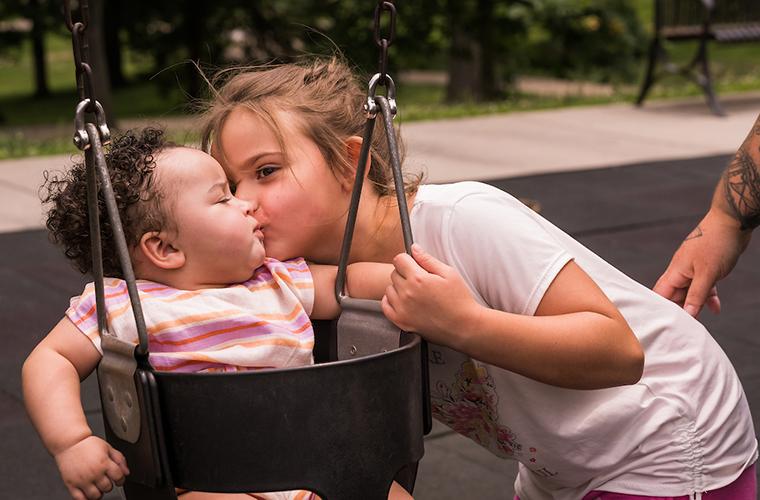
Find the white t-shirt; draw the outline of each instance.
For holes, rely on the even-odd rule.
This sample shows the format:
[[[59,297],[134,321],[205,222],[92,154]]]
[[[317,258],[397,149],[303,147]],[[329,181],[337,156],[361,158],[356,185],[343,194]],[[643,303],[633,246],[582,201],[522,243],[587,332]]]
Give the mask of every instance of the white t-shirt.
[[[750,412],[741,384],[728,358],[703,326],[675,305],[631,279],[508,194],[482,183],[466,182],[454,184],[420,186],[410,213],[414,238],[425,250],[459,271],[478,302],[491,308],[532,316],[549,285],[571,258],[592,278],[619,309],[645,350],[644,376],[635,385],[588,391],[557,388],[473,359],[448,348],[431,344],[429,353],[432,403],[436,418],[501,457],[517,459],[521,464],[515,487],[518,495],[525,500],[550,499],[578,500],[588,491],[599,490],[644,495],[677,496],[719,488],[735,480],[745,468],[757,459],[757,446]]]

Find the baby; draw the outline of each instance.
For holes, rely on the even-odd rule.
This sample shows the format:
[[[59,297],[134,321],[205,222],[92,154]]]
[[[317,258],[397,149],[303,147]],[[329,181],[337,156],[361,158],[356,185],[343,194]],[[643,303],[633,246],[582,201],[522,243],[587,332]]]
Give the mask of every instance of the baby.
[[[336,267],[307,264],[302,258],[281,262],[266,257],[261,227],[255,216],[256,207],[233,196],[222,167],[210,156],[198,150],[167,143],[161,130],[148,128],[139,133],[128,132],[114,141],[106,159],[137,283],[149,338],[150,361],[155,370],[188,372],[250,370],[311,364],[314,335],[310,320],[336,318],[340,309],[333,295]],[[80,403],[79,382],[94,370],[102,355],[95,306],[94,284],[88,284],[81,295],[73,298],[65,316],[27,358],[23,370],[24,397],[29,415],[47,449],[54,457],[64,482],[73,499],[95,499],[122,483],[129,471],[123,455],[91,432]],[[48,179],[46,202],[52,203],[47,222],[52,238],[83,273],[92,270],[86,198],[86,167],[80,162],[63,177]],[[138,336],[110,225],[104,219],[101,223],[106,304],[110,333],[137,344]],[[391,275],[390,265],[361,263],[349,267],[346,284],[352,296],[381,299]],[[305,491],[232,495],[186,492],[182,499],[203,499],[244,497],[308,499],[317,497]],[[396,483],[392,484],[389,499],[412,498]]]

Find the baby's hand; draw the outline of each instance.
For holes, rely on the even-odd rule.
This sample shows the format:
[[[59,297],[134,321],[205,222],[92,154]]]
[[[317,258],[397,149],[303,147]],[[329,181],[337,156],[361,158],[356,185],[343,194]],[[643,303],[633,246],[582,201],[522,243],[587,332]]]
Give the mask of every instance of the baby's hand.
[[[383,312],[391,321],[404,330],[418,332],[429,341],[457,349],[463,339],[464,332],[470,331],[478,320],[482,308],[473,298],[468,287],[456,269],[439,261],[416,245],[411,246],[413,258],[406,254],[400,254],[395,257],[393,262],[395,269],[391,276],[392,285],[388,287],[382,301]]]
[[[125,477],[129,473],[124,456],[103,440],[95,436],[90,436],[55,455],[55,459],[65,485],[74,500],[91,500],[101,498],[103,494],[113,490],[113,484],[123,485]]]

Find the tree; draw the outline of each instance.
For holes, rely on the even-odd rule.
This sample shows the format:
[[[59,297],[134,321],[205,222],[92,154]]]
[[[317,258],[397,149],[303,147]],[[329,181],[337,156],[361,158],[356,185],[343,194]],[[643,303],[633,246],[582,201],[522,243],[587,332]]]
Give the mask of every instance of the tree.
[[[450,44],[448,65],[449,83],[447,89],[447,101],[469,100],[486,101],[501,98],[508,94],[514,78],[526,40],[527,30],[533,14],[533,3],[527,0],[448,0],[446,6],[448,18]]]
[[[117,117],[114,109],[105,49],[104,24],[104,0],[89,0],[89,21],[86,31],[86,45],[83,50],[87,55],[89,63],[92,69],[92,84],[96,99],[103,106],[109,126],[116,127]]]
[[[124,17],[124,10],[121,0],[108,0],[105,4],[104,15],[104,38],[106,58],[108,62],[108,66],[109,78],[112,88],[118,88],[123,87],[126,83],[126,78],[123,71],[123,65],[121,37],[121,30]]]
[[[44,40],[45,30],[45,13],[40,4],[39,0],[29,0],[29,14],[32,21],[32,28],[31,32],[35,79],[35,97],[41,97],[48,96],[50,92],[47,83],[47,77]]]
[[[6,20],[16,25],[16,29],[5,30],[0,35],[0,50],[12,50],[21,46],[24,40],[28,38],[31,43],[34,78],[35,96],[40,97],[49,95],[47,80],[46,56],[44,38],[54,17],[61,18],[52,2],[41,2],[37,0],[6,0],[0,4],[0,20]]]

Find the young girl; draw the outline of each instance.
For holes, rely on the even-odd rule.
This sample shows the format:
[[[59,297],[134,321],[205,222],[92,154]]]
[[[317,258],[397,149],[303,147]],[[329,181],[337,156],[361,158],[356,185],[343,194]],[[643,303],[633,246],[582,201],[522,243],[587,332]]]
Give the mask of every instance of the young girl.
[[[416,246],[413,259],[405,254],[390,178],[384,159],[388,157],[382,131],[374,134],[350,261],[393,262],[395,270],[383,301],[384,313],[402,328],[418,332],[431,341],[429,354],[433,411],[437,419],[500,456],[521,462],[515,488],[522,500],[557,499],[709,498],[755,500],[756,439],[746,398],[729,360],[704,328],[676,306],[633,281],[508,194],[477,182],[420,186],[418,179],[407,180],[406,192]],[[202,135],[204,147],[220,161],[240,198],[254,202],[270,256],[281,260],[301,255],[312,261],[329,264],[336,263],[362,138],[364,87],[341,61],[329,59],[245,71],[232,76],[218,89],[206,112]]]
[[[165,143],[161,131],[147,128],[139,135],[128,133],[114,141],[106,158],[134,270],[149,337],[151,366],[161,371],[230,371],[306,365],[312,363],[314,335],[309,318],[334,318],[339,312],[333,293],[336,273],[334,266],[307,265],[302,257],[282,262],[265,257],[260,224],[254,216],[255,206],[232,195],[222,168],[212,157],[198,150]],[[65,484],[73,499],[96,499],[122,482],[129,471],[122,454],[91,432],[79,399],[79,381],[91,373],[102,356],[96,313],[94,288],[91,282],[80,296],[73,298],[64,318],[30,354],[23,368],[24,399],[30,416],[47,449],[54,456]],[[51,179],[47,185],[52,206],[47,218],[51,234],[83,273],[91,270],[85,164],[76,164],[63,179]],[[138,337],[122,271],[108,222],[101,226],[106,283],[105,290],[109,331],[123,340],[138,343]],[[392,266],[372,264],[351,265],[347,282],[350,294],[378,299],[388,282]],[[248,498],[268,500],[304,500],[317,498],[307,490],[275,493],[229,495],[188,492],[181,497],[186,500]],[[393,482],[389,498],[411,499],[401,486]]]

